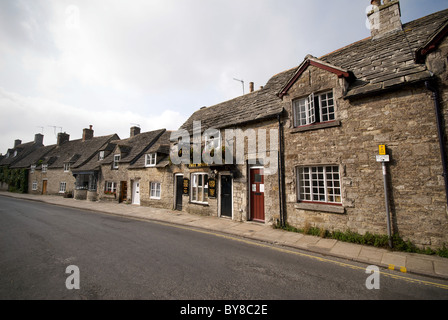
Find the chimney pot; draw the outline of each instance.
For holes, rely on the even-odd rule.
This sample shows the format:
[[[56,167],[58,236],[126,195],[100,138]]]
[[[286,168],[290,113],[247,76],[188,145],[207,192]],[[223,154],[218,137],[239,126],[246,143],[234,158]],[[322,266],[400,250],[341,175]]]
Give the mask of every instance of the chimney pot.
[[[253,92],[254,90],[254,82],[250,82],[249,84],[250,92]]]
[[[69,141],[70,135],[68,135],[68,134],[64,132],[65,133],[60,132],[59,134],[58,132],[57,141],[57,145],[60,146],[64,143],[68,141]]]
[[[94,134],[94,132],[92,128],[94,126],[90,125],[88,130],[87,128],[83,129],[83,136],[82,141],[91,140],[93,138]]]
[[[400,4],[399,0],[384,0],[384,4],[382,4],[381,0],[372,0],[371,3],[374,7],[372,11],[368,13],[368,17],[370,25],[372,39],[377,39],[389,34],[393,32],[402,31],[401,15]]]
[[[130,128],[130,137],[133,137],[139,134],[140,134],[141,130],[141,128],[136,126],[134,126]]]
[[[43,140],[44,136],[41,134],[35,134],[35,136],[34,143],[38,145],[43,145]]]

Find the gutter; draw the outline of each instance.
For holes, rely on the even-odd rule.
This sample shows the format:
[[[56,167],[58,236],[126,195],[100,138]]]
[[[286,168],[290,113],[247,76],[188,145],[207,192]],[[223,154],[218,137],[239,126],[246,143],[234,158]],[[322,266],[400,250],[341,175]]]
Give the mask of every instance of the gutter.
[[[434,106],[436,115],[436,119],[438,132],[439,143],[442,162],[444,182],[445,182],[445,189],[447,205],[448,205],[448,178],[446,149],[444,141],[445,141],[445,137],[443,127],[443,120],[441,110],[439,95],[437,88],[433,86],[429,81],[425,81],[425,85],[428,90],[432,92],[432,98],[434,101]]]
[[[281,121],[281,112],[277,116],[279,128],[279,134],[278,169],[278,174],[279,196],[279,204],[280,224],[281,228],[286,226],[286,222],[284,202],[285,197],[284,196],[284,180],[283,165],[284,161],[283,156],[284,155],[283,148],[283,125]]]

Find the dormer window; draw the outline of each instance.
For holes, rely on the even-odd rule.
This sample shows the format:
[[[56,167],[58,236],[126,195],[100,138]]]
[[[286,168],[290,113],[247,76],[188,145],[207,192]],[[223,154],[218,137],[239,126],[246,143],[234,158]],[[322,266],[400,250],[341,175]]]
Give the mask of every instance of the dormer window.
[[[305,98],[297,99],[293,103],[294,127],[298,127],[303,126],[332,121],[336,120],[335,119],[335,104],[333,95],[333,91],[317,94],[312,93],[312,94]]]
[[[42,173],[46,173],[48,168],[48,165],[44,164],[46,165],[42,165]]]
[[[36,165],[31,165],[30,169],[30,173],[34,173],[36,168]]]
[[[145,166],[148,167],[154,167],[156,165],[156,161],[157,155],[156,153],[152,153],[150,154],[146,154],[145,157]]]
[[[221,135],[219,130],[212,130],[215,132],[210,133],[205,135],[205,142],[206,150],[215,150],[221,147]]]
[[[121,158],[121,155],[119,154],[115,154],[114,156],[113,165],[113,169],[118,169],[119,165],[119,162]]]
[[[17,150],[15,150],[13,154],[13,157],[16,157],[17,155]]]
[[[64,163],[64,172],[69,172],[70,168],[70,163]]]
[[[105,151],[100,151],[99,154],[99,159],[98,157],[99,161],[104,160],[105,155]]]

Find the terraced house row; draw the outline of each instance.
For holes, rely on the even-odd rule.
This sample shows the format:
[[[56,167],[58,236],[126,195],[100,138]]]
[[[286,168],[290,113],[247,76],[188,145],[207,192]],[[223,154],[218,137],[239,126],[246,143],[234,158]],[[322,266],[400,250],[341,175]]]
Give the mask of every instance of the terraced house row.
[[[163,129],[142,133],[138,127],[130,128],[130,138],[120,139],[116,134],[95,138],[92,127],[83,130],[83,139],[70,141],[68,134],[60,133],[56,145],[43,147],[43,137],[37,133],[34,142],[24,143],[17,141],[0,162],[0,166],[9,170],[27,170],[26,193],[71,195],[79,200],[124,202],[135,205],[153,206],[245,222],[288,224],[300,228],[309,225],[332,231],[348,229],[359,233],[387,234],[388,230],[387,215],[389,211],[390,231],[421,246],[440,247],[448,242],[447,192],[448,188],[446,126],[448,91],[448,9],[402,24],[400,1],[377,1],[368,16],[371,22],[371,36],[321,57],[307,56],[295,67],[275,75],[261,88],[239,97],[216,105],[202,108],[193,113],[179,129],[173,132]],[[383,173],[385,172],[388,200],[386,207]]]

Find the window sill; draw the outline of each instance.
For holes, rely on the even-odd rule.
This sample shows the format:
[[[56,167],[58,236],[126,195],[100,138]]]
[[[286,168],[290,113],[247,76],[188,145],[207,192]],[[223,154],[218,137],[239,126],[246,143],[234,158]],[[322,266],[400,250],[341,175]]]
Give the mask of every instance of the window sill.
[[[333,121],[326,122],[320,123],[318,123],[310,125],[293,128],[291,131],[292,134],[302,132],[314,130],[317,130],[326,128],[337,127],[341,125],[341,121],[340,120],[337,120]]]
[[[197,202],[191,201],[188,203],[192,204],[204,206],[207,206],[208,208],[209,204],[208,203],[202,202]]]
[[[343,214],[345,213],[345,209],[342,205],[336,204],[317,203],[299,202],[293,206],[297,209],[315,211],[328,212],[330,213]]]

